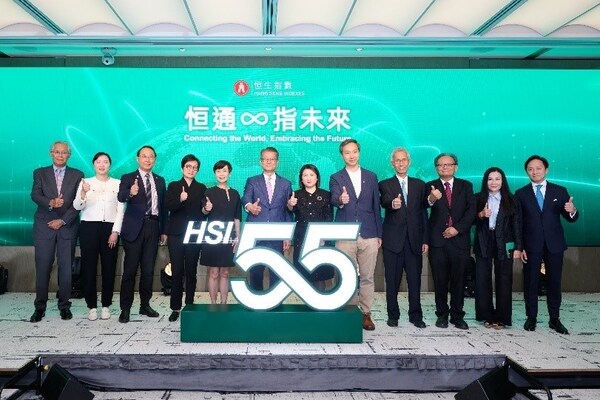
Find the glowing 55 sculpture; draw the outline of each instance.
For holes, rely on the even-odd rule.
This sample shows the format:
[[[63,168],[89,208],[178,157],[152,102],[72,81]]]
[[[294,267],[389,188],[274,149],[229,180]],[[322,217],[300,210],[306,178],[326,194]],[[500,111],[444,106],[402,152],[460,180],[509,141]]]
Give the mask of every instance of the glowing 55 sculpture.
[[[310,272],[325,264],[332,264],[338,271],[339,282],[337,287],[333,292],[323,293],[316,291],[282,254],[265,247],[255,247],[256,241],[267,240],[290,240],[293,236],[295,223],[246,223],[241,234],[235,260],[237,265],[247,272],[253,265],[262,264],[272,269],[282,279],[266,292],[256,292],[249,289],[244,278],[235,278],[230,281],[233,294],[240,303],[252,309],[265,310],[277,307],[293,290],[309,306],[318,310],[335,310],[345,305],[355,293],[357,285],[357,276],[355,264],[346,254],[333,247],[321,247],[322,242],[328,240],[357,240],[360,224],[309,223],[299,258],[300,263]]]

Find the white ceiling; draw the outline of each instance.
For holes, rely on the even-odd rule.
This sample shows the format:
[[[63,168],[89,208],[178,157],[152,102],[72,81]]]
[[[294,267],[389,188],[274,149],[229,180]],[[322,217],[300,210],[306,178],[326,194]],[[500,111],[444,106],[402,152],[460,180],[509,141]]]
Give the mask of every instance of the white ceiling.
[[[0,54],[9,57],[49,57],[100,56],[105,47],[118,56],[203,56],[426,57],[600,59],[600,1],[594,0],[0,0]]]

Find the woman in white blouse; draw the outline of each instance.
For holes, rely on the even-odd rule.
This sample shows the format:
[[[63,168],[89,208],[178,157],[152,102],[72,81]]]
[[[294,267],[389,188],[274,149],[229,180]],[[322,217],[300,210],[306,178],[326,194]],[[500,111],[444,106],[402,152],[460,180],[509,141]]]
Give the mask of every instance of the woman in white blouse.
[[[109,177],[111,162],[109,154],[100,151],[93,158],[93,166],[96,173],[94,177],[82,179],[73,203],[74,208],[81,211],[80,217],[79,238],[81,253],[81,275],[85,300],[89,309],[88,319],[92,321],[98,319],[96,282],[98,257],[100,257],[101,265],[102,289],[101,300],[102,304],[101,319],[109,319],[113,295],[118,251],[118,240],[124,213],[124,203],[117,201],[117,196],[120,180]]]

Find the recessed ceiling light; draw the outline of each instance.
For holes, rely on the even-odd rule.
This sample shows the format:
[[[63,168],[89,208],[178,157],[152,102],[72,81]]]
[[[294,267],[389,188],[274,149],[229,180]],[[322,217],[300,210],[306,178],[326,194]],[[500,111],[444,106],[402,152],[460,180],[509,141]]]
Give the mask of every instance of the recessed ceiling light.
[[[266,52],[267,51],[271,51],[272,49],[272,47],[265,47]]]
[[[186,50],[186,48],[179,48],[180,53],[181,52],[185,52]]]
[[[356,48],[356,51],[359,52],[363,51],[363,48]]]

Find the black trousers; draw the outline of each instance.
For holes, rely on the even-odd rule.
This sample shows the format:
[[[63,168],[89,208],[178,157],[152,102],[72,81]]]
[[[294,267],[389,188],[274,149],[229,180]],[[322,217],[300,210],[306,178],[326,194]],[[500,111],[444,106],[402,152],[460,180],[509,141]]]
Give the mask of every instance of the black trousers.
[[[79,229],[79,240],[81,252],[81,275],[83,286],[84,297],[88,308],[97,308],[97,269],[98,259],[100,256],[102,284],[102,290],[101,301],[102,307],[109,307],[112,303],[113,298],[118,250],[118,246],[111,248],[107,244],[112,231],[113,222],[81,221]]]
[[[197,265],[200,256],[201,246],[197,244],[183,244],[184,235],[169,235],[168,242],[168,247],[171,265],[172,275],[172,284],[170,302],[170,308],[176,311],[182,309],[182,297],[185,275],[185,304],[193,304],[196,289],[197,277]]]
[[[479,317],[483,320],[491,322],[499,322],[508,326],[512,325],[512,287],[513,273],[512,269],[513,263],[511,258],[498,259],[498,250],[494,231],[488,230],[486,235],[487,243],[485,244],[487,257],[476,256],[476,268],[475,277],[476,281],[475,302],[475,306]],[[493,301],[493,287],[492,270],[494,275],[496,299],[495,308]]]
[[[470,257],[468,249],[461,249],[448,244],[442,247],[429,247],[429,258],[434,282],[435,292],[436,315],[440,318],[446,318],[450,317],[451,320],[463,319],[465,314],[463,310],[464,302],[464,284],[465,270]],[[448,293],[450,293],[450,306],[448,306]]]
[[[149,219],[145,219],[139,235],[134,241],[123,240],[123,243],[125,252],[120,294],[120,306],[122,310],[130,310],[133,302],[135,281],[138,268],[140,265],[140,280],[139,284],[140,304],[142,307],[149,306],[149,302],[152,295],[152,289],[153,271],[158,249],[159,236],[159,225],[158,220]]]
[[[420,300],[421,274],[422,272],[422,254],[414,254],[407,241],[402,251],[396,253],[383,247],[383,256],[386,290],[386,299],[388,318],[398,320],[400,316],[398,300],[398,295],[403,273],[405,270],[408,288],[408,306],[409,304],[408,316],[410,322],[415,322],[423,319],[423,315]]]
[[[542,253],[536,253],[531,251],[527,251],[528,262],[523,265],[524,279],[524,297],[527,317],[537,318],[538,309],[538,293],[541,262],[544,260],[547,279],[547,305],[550,318],[559,318],[562,298],[561,289],[561,282],[564,252],[554,253],[550,253],[545,245]]]

